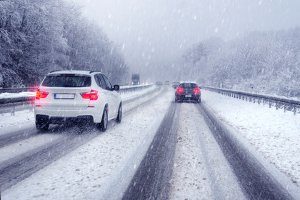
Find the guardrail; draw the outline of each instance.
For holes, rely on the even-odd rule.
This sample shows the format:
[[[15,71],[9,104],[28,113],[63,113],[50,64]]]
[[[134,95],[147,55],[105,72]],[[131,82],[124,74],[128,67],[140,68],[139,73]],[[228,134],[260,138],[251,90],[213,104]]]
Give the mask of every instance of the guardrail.
[[[120,92],[123,93],[134,91],[136,91],[142,89],[148,88],[149,87],[154,85],[152,84],[147,84],[145,85],[134,85],[124,86],[120,86]]]
[[[33,109],[34,99],[35,101],[35,96],[32,96],[24,94],[24,96],[14,97],[10,97],[0,98],[0,113],[11,113],[13,116],[16,110],[17,111],[27,109]],[[9,93],[16,94],[22,92],[34,92],[38,89],[33,87],[32,87],[29,87],[25,88],[6,88],[4,89],[0,88],[0,94],[3,93]],[[120,86],[120,93],[125,93],[133,91],[135,91],[147,88],[152,86],[154,84],[146,84],[148,85],[144,85],[124,86]]]
[[[20,102],[29,102],[34,100],[34,97],[29,95],[30,94],[24,94],[16,97],[6,97],[0,98],[0,107],[3,107],[3,104],[22,103]],[[26,87],[22,88],[0,88],[0,94],[6,93],[13,94],[17,94],[23,92],[34,92],[38,89],[35,87]]]
[[[300,101],[284,98],[276,97],[268,95],[264,95],[251,93],[240,91],[225,89],[212,87],[202,86],[201,88],[211,91],[219,93],[223,95],[251,102],[260,104],[262,103],[264,104],[268,104],[270,108],[274,105],[276,109],[284,109],[284,111],[291,111],[295,114],[299,113],[300,109]]]

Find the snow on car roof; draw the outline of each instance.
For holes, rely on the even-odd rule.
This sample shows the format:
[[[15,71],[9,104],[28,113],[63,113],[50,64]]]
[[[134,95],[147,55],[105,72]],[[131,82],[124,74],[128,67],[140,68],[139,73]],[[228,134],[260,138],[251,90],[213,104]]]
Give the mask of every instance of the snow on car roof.
[[[186,84],[184,83],[191,84],[199,84],[194,81],[181,81],[180,84]]]

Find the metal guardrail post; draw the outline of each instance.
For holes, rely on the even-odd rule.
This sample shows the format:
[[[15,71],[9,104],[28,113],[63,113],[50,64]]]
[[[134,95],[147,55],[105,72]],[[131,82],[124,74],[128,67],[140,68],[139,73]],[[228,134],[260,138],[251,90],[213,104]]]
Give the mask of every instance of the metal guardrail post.
[[[12,109],[11,116],[15,116],[15,106],[13,106]]]

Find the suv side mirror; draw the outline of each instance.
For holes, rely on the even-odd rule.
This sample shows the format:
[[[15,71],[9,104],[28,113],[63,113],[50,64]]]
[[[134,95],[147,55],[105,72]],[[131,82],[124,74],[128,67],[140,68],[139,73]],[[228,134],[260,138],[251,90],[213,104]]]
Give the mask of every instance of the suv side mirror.
[[[120,86],[118,85],[114,85],[113,88],[113,90],[118,91],[120,90]]]

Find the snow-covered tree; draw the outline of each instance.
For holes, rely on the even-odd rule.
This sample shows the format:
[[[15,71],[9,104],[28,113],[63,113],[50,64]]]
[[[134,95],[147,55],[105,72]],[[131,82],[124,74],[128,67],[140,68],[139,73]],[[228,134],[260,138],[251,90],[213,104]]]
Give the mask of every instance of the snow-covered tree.
[[[300,96],[300,28],[283,31],[263,32],[253,32],[241,38],[226,42],[222,42],[216,39],[212,39],[202,42],[193,49],[188,50],[184,56],[185,64],[190,68],[184,70],[192,71],[194,76],[203,83],[219,87],[223,87],[244,90],[252,92],[261,92],[280,95],[291,96]],[[189,65],[186,63],[194,63]]]
[[[7,87],[25,85],[31,85],[38,82],[44,75],[50,71],[60,69],[80,69],[106,71],[111,71],[119,82],[126,73],[127,67],[122,57],[117,53],[111,51],[114,47],[107,37],[97,25],[91,23],[81,15],[80,9],[73,5],[60,0],[18,0],[12,1],[8,0],[0,1],[0,73],[3,78],[1,85]],[[120,66],[122,66],[123,71],[120,71]],[[115,61],[110,61],[115,58]]]

